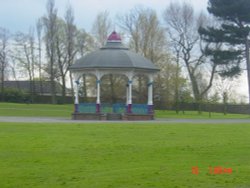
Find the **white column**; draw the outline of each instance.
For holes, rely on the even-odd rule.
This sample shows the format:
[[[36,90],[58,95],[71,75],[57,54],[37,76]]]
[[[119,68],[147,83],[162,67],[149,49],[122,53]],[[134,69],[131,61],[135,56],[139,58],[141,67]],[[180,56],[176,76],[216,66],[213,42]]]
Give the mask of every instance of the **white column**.
[[[127,109],[127,113],[130,113],[128,114],[132,113],[132,76],[130,80],[129,78],[128,85],[128,94]]]
[[[96,75],[97,81],[96,79],[97,91],[96,108],[96,113],[100,113],[101,111],[101,107],[100,102],[101,104],[100,97],[100,85],[101,81],[102,73],[101,73],[98,71],[96,71]]]
[[[99,78],[96,82],[97,86],[97,98],[96,103],[99,104],[100,104],[100,82]]]
[[[76,113],[79,112],[79,107],[78,109],[79,101],[79,81],[77,81],[79,80],[75,81],[74,94],[74,98],[75,98],[74,102],[75,106],[75,111]]]
[[[149,75],[148,88],[148,114],[154,114],[153,101],[153,76],[151,75]]]
[[[153,105],[153,77],[151,76],[149,77],[148,88],[148,105]]]
[[[129,80],[128,83],[128,104],[132,104],[132,80]]]
[[[128,101],[129,95],[129,86],[127,82],[126,89],[126,105],[128,105],[128,103],[129,99]]]

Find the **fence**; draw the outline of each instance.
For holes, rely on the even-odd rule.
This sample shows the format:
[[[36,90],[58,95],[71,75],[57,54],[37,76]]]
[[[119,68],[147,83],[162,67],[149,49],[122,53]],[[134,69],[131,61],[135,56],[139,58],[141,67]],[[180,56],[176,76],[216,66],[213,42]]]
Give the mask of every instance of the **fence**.
[[[199,104],[195,103],[180,103],[176,105],[177,104],[169,104],[167,105],[163,103],[156,103],[155,105],[155,109],[162,110],[175,110],[184,111],[197,111],[199,110],[209,112],[227,113],[240,114],[250,114],[250,105],[248,104],[221,104],[203,103]]]

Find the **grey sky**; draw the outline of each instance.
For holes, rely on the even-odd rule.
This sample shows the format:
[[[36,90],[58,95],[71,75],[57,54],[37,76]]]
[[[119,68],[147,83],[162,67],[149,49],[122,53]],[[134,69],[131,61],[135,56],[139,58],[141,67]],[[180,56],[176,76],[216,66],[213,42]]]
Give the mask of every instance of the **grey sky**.
[[[111,16],[113,17],[118,14],[122,14],[136,6],[150,7],[156,10],[159,16],[161,16],[163,11],[172,0],[109,0],[55,0],[56,7],[58,8],[58,12],[59,16],[63,16],[66,8],[68,4],[71,4],[74,10],[75,17],[75,21],[79,28],[83,28],[88,31],[90,31],[93,22],[98,12],[106,10],[109,11]],[[46,6],[47,0],[0,0],[0,26],[8,29],[12,32],[21,31],[26,32],[29,30],[30,26],[34,26],[37,19],[42,16],[46,13]],[[196,10],[206,9],[207,0],[185,0],[188,2],[192,3]],[[184,2],[184,0],[179,0],[179,2]]]

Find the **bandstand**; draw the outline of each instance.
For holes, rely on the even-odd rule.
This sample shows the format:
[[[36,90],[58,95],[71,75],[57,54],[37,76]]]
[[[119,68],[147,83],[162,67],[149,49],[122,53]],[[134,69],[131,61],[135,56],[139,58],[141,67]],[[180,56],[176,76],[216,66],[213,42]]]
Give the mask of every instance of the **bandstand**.
[[[72,119],[79,120],[154,120],[153,95],[153,83],[155,75],[159,70],[151,61],[133,52],[129,51],[129,49],[123,46],[120,36],[114,31],[108,38],[105,46],[96,51],[90,53],[76,61],[70,68],[72,74],[74,79],[75,107],[72,115]],[[126,101],[122,104],[112,104],[108,106],[101,103],[101,93],[100,88],[102,77],[110,74],[123,75],[127,77],[126,94]],[[90,73],[96,77],[96,103],[79,103],[79,81],[83,75],[89,75]],[[138,75],[145,75],[148,79],[147,87],[148,89],[148,99],[147,104],[132,104],[132,96],[133,78]]]

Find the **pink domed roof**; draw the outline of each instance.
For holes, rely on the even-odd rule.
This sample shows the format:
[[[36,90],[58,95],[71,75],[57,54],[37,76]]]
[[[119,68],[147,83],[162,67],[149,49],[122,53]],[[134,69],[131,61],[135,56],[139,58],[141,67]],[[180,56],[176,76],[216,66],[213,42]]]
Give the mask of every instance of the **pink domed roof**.
[[[109,36],[107,40],[108,41],[114,42],[112,41],[117,42],[121,42],[121,37],[119,36],[120,35],[115,32],[117,31],[113,31]]]

